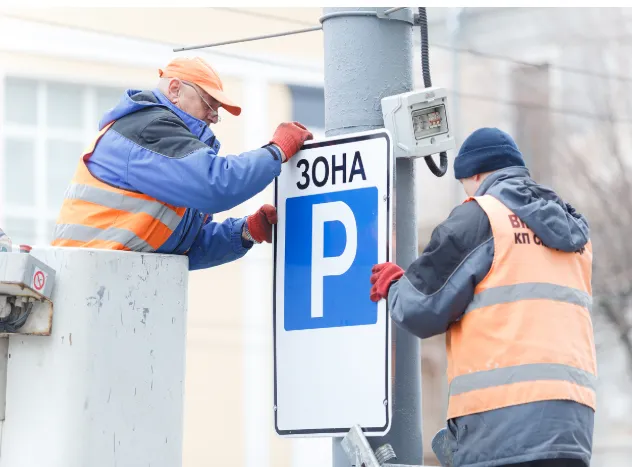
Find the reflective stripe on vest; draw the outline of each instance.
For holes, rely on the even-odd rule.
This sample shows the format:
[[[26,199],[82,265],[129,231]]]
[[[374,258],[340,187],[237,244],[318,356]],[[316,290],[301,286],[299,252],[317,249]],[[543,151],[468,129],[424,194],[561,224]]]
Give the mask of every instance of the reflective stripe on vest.
[[[494,259],[489,273],[476,287],[474,297],[462,318],[451,326],[447,334],[449,400],[447,417],[452,418],[520,404],[545,400],[572,400],[596,409],[596,359],[590,310],[592,306],[591,274],[592,270],[592,247],[590,242],[578,253],[565,253],[545,247],[529,228],[497,199],[488,195],[467,200],[476,200],[488,216],[494,237]]]
[[[170,206],[147,195],[117,188],[100,181],[90,174],[85,163],[91,156],[100,139],[114,122],[110,122],[99,134],[80,159],[74,178],[66,191],[61,211],[55,227],[52,245],[58,246],[98,248],[146,252],[153,252],[160,248],[167,240],[179,224],[187,208]]]
[[[523,283],[521,284],[502,286],[484,290],[474,296],[473,300],[467,308],[466,313],[470,312],[476,309],[498,304],[525,300],[546,299],[576,304],[591,310],[592,306],[592,297],[586,292],[569,287],[547,283]]]

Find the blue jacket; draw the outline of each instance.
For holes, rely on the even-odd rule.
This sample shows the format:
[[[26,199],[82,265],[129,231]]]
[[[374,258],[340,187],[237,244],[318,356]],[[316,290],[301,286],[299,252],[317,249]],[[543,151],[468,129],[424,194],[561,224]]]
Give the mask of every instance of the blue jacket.
[[[194,270],[223,264],[242,257],[253,244],[242,240],[241,233],[245,219],[230,218],[221,223],[213,222],[212,215],[235,207],[263,190],[281,172],[281,158],[277,149],[270,145],[238,155],[218,156],[220,144],[211,129],[202,121],[177,108],[158,90],[149,91],[127,90],[116,106],[104,115],[99,125],[100,130],[110,122],[117,120],[99,142],[86,166],[92,175],[104,182],[119,188],[146,194],[166,203],[188,208],[182,220],[171,236],[157,252],[172,254],[187,254],[189,258],[189,269]]]
[[[390,287],[388,300],[392,318],[399,325],[422,339],[446,332],[450,325],[461,317],[473,297],[475,288],[490,270],[494,254],[494,243],[491,227],[487,216],[478,203],[471,202],[458,205],[446,220],[435,229],[429,243],[420,257],[407,269],[403,277]],[[490,467],[543,459],[563,458],[576,459],[588,466],[591,458],[594,421],[594,413],[591,408],[574,402],[557,400],[518,405],[448,420],[447,443],[452,451],[454,467]],[[589,229],[586,219],[558,197],[555,192],[536,183],[530,178],[528,170],[522,167],[512,167],[492,173],[482,184],[475,195],[490,194],[500,200],[534,231],[546,246],[568,252],[577,251],[589,241]]]

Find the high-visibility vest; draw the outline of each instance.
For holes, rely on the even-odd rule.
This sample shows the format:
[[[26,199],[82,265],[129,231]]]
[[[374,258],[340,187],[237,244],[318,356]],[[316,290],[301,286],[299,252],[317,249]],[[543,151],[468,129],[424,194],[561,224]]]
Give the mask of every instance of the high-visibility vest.
[[[592,303],[592,247],[590,242],[578,252],[568,253],[549,248],[504,204],[490,195],[467,199],[477,201],[489,218],[493,235],[494,257],[490,271],[475,289],[473,299],[460,320],[452,324],[447,333],[448,380],[449,388],[448,419],[526,403],[548,400],[570,400],[596,409],[596,394],[595,389],[597,374],[595,345],[590,311]]]
[[[164,203],[144,194],[118,188],[97,179],[87,169],[86,162],[91,156],[99,141],[114,122],[103,128],[81,158],[74,176],[65,194],[65,198],[55,227],[52,246],[94,248],[146,252],[154,252],[164,244],[179,224],[186,211],[185,207],[177,207]]]

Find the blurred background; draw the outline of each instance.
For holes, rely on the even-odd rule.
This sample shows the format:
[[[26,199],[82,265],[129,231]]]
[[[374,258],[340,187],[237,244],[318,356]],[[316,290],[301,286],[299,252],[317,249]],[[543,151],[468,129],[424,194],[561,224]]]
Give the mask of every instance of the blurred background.
[[[617,8],[428,8],[432,83],[450,89],[451,117],[459,145],[470,132],[482,126],[496,126],[514,135],[536,180],[553,187],[589,219],[595,252],[593,313],[599,364],[598,406],[592,466],[629,466],[632,453],[632,325],[632,246],[627,235],[632,232],[632,101],[632,10]],[[48,244],[55,220],[82,149],[95,137],[98,121],[127,88],[152,89],[158,81],[157,69],[173,58],[172,46],[229,40],[317,25],[321,8],[208,8],[148,9],[89,8],[20,9],[0,7],[0,227],[17,243]],[[184,453],[184,467],[214,464],[250,467],[313,467],[331,465],[330,439],[280,439],[275,435],[272,414],[272,247],[255,247],[243,260],[190,275]],[[222,122],[213,128],[222,143],[222,154],[233,154],[266,144],[279,122],[298,119],[320,137],[324,134],[323,49],[321,31],[198,51],[220,72],[226,91],[245,109],[239,119],[224,112]],[[434,433],[444,425],[446,398],[444,335],[422,342],[424,463],[438,465],[429,445]],[[465,197],[451,170],[444,178],[434,178],[421,160],[418,170],[419,249],[423,249],[434,227]],[[244,216],[273,199],[272,186],[255,198],[217,218]],[[416,86],[422,88],[421,65],[415,66]],[[415,34],[415,61],[419,56],[419,34]]]

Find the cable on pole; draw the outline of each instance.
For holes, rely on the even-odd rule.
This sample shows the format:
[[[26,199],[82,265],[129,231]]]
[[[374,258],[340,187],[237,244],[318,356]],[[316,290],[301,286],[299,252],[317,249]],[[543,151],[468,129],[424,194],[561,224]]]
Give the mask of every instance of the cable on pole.
[[[419,22],[421,38],[421,62],[424,85],[424,87],[428,88],[432,86],[430,72],[427,22],[426,9],[422,7],[419,7]],[[431,155],[424,157],[426,163],[431,172],[438,177],[442,177],[447,171],[448,166],[447,153],[444,151],[439,154],[440,165],[438,168]]]
[[[322,30],[322,26],[313,26],[313,27],[271,34],[256,36],[245,38],[213,43],[199,45],[187,46],[173,49],[174,52],[178,52],[219,46],[239,43],[259,40],[280,37],[310,32],[320,30]]]

